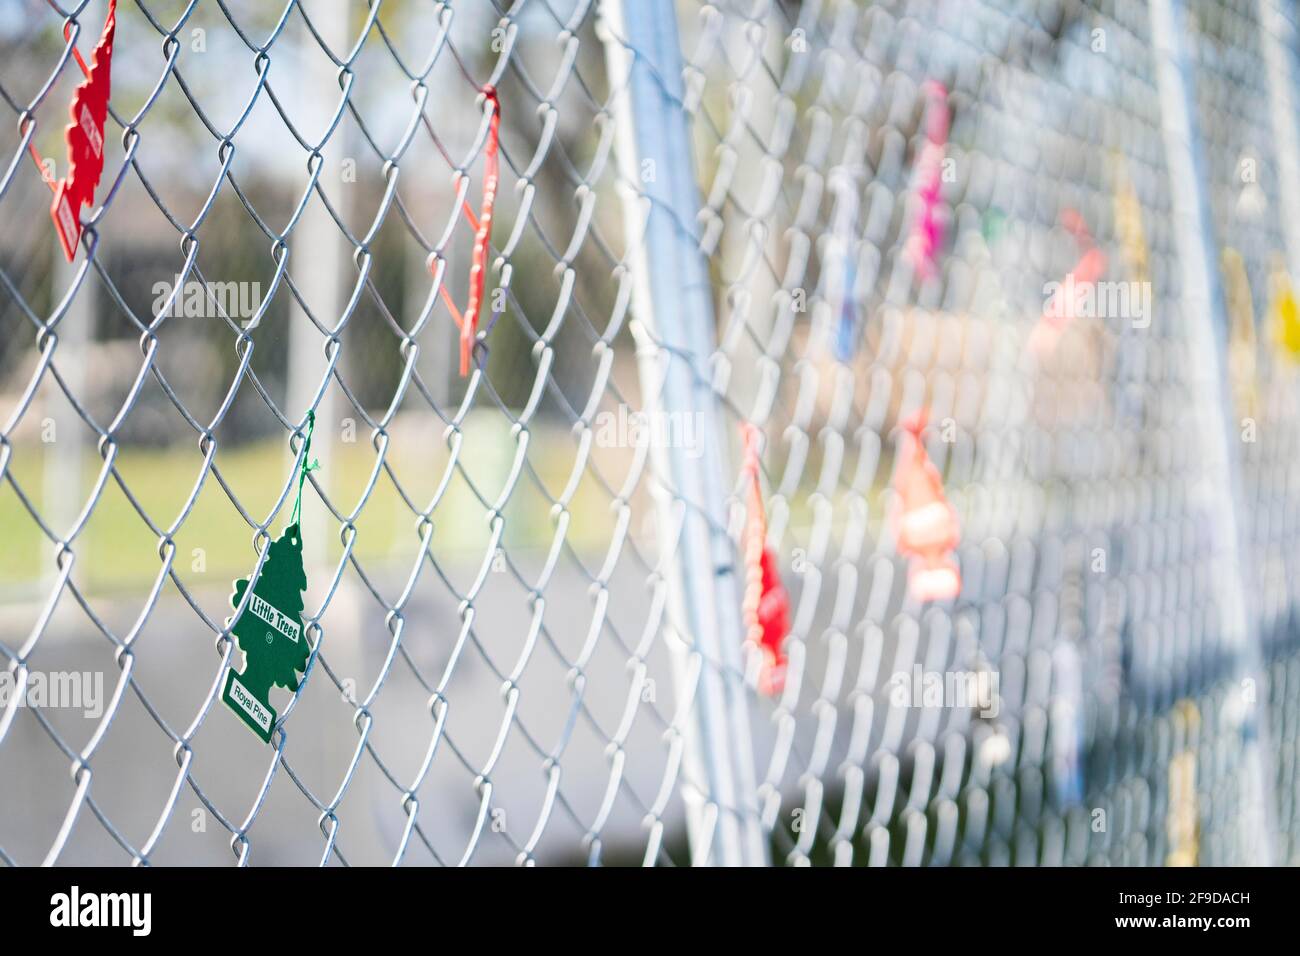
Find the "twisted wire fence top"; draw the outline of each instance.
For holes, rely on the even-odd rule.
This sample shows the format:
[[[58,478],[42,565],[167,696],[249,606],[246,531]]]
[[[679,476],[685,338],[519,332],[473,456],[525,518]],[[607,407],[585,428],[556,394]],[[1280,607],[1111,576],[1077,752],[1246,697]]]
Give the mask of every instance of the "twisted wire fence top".
[[[1270,73],[1263,7],[1295,24],[1295,10],[1240,0],[1183,3],[1203,182],[1175,182],[1159,36],[1146,3],[684,0],[674,3],[682,76],[658,79],[687,128],[700,210],[674,229],[707,262],[714,351],[692,356],[657,338],[644,310],[648,239],[634,227],[663,171],[628,153],[629,78],[609,64],[648,56],[597,0],[121,3],[103,173],[74,263],[64,263],[49,220],[47,179],[62,175],[65,111],[108,4],[26,1],[0,23],[0,322],[0,691],[0,859],[6,863],[685,864],[706,860],[719,819],[755,820],[776,864],[1231,863],[1296,860],[1297,510],[1295,373],[1266,331],[1288,273],[1277,83],[1297,80],[1293,47]],[[752,647],[739,671],[704,648],[745,634],[695,634],[676,600],[692,519],[725,526],[737,571],[747,506],[740,425],[758,427],[767,535],[792,603],[785,687],[765,694]],[[308,585],[303,623],[312,652],[299,691],[274,698],[281,722],[266,747],[219,700],[241,650],[231,638],[231,580],[255,575],[294,507],[309,411],[316,420],[302,518]],[[918,604],[895,539],[892,476],[907,414],[924,409],[926,450],[961,521],[959,597]],[[1208,383],[1178,204],[1182,187],[1206,195],[1227,316],[1223,381]],[[694,751],[714,675],[739,688],[754,754],[755,792],[719,801]],[[1040,349],[1047,286],[1068,276],[1089,247],[1135,298],[1125,315],[1077,316]],[[471,372],[459,375],[457,324],[443,297],[466,303],[494,111],[499,110],[500,176]],[[930,276],[914,248],[936,83],[951,116],[941,162],[942,241]],[[693,461],[720,444],[731,494],[720,513],[676,484],[664,460]],[[719,428],[657,418],[671,369],[684,369],[718,413]],[[1242,435],[1236,493],[1204,450],[1210,415]],[[98,675],[103,689],[68,706],[53,688]],[[953,683],[993,694],[950,700]]]

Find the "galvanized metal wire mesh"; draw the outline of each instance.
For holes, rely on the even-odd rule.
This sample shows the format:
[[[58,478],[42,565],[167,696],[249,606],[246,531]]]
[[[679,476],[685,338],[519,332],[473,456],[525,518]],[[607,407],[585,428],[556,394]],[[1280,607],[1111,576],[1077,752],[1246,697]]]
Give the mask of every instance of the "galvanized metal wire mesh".
[[[826,4],[791,21],[747,20],[749,6],[702,8],[700,71],[736,62],[729,120],[710,121],[706,96],[696,125],[718,148],[705,217],[742,240],[724,261],[719,366],[757,374],[724,382],[730,405],[768,428],[782,546],[806,555],[794,639],[804,657],[801,677],[773,707],[763,786],[765,818],[785,859],[922,863],[1163,863],[1199,844],[1199,860],[1248,861],[1262,850],[1243,836],[1261,801],[1239,761],[1241,737],[1253,724],[1237,697],[1253,680],[1232,633],[1224,545],[1209,527],[1232,497],[1207,475],[1195,435],[1204,427],[1178,258],[1148,12],[1139,5],[1040,5],[1035,11],[984,6]],[[963,593],[950,609],[908,604],[887,523],[886,477],[899,411],[928,404],[935,427],[930,445],[963,520]],[[1067,274],[1079,251],[1062,224],[1066,210],[1079,211],[1110,259],[1110,276],[1152,283],[1151,322],[1077,321],[1046,361],[1024,362],[1027,343],[1041,316],[1044,284]],[[928,77],[951,85],[952,247],[938,282],[917,282],[905,254]],[[911,675],[918,664],[928,673],[990,669],[1000,675],[1001,711],[990,721],[970,709],[891,707],[891,675]],[[836,174],[857,178],[849,198],[863,207],[847,254],[858,261],[852,293],[866,332],[848,364],[831,357],[841,313],[832,253]],[[1170,832],[1180,802],[1190,804],[1198,835]],[[788,301],[795,288],[811,289],[807,316],[792,314]],[[1180,793],[1173,783],[1180,762],[1197,776],[1194,789]],[[1126,214],[1144,235],[1124,241]]]
[[[1263,328],[1300,250],[1285,164],[1295,164],[1295,8],[1266,2],[963,2],[518,0],[513,3],[125,3],[119,8],[106,167],[75,263],[62,264],[30,143],[58,166],[66,105],[106,5],[29,2],[0,35],[0,296],[0,519],[3,523],[0,736],[0,861],[69,863],[1122,864],[1294,862],[1300,653],[1295,633],[1297,517],[1295,373]],[[218,699],[239,650],[230,636],[230,581],[250,574],[292,510],[308,410],[316,420],[304,513],[310,665],[266,747]],[[928,409],[927,448],[961,521],[960,596],[918,604],[890,523],[901,417]],[[779,694],[762,693],[740,619],[741,424],[760,429],[769,541],[792,599],[789,676]],[[473,371],[458,376],[456,328],[439,290],[464,303],[489,130],[488,83],[500,102],[501,179]],[[951,116],[941,188],[945,237],[928,278],[911,258],[930,80],[944,85]],[[1090,243],[1106,256],[1105,280],[1135,291],[1122,314],[1076,315],[1046,350],[1033,348],[1048,296]],[[97,706],[30,691],[95,672],[107,676]]]

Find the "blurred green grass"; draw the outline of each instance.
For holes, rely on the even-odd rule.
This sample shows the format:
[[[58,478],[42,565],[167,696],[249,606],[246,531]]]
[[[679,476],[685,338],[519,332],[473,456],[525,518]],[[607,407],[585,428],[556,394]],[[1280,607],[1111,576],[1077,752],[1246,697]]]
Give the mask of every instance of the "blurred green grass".
[[[139,589],[155,579],[160,567],[159,540],[111,474],[74,546],[77,561],[73,574],[79,586],[93,592]],[[175,536],[175,567],[184,580],[215,584],[246,574],[256,560],[252,530],[211,472]],[[529,471],[522,473],[503,510],[507,524],[502,543],[509,549],[548,547],[553,531],[550,499],[559,495],[573,466],[574,442],[563,432],[530,443],[527,460],[547,491],[543,495]],[[204,465],[197,448],[120,449],[114,464],[131,495],[160,529],[176,521]],[[410,563],[420,546],[416,517],[382,470],[355,518],[354,553],[359,559]],[[284,441],[266,440],[218,450],[214,466],[246,511],[256,520],[264,520],[288,480],[294,460]],[[0,481],[0,590],[21,590],[55,571],[53,548],[8,481]],[[461,474],[455,473],[433,512],[435,553],[463,552],[466,560],[481,560],[489,540],[488,509]],[[375,468],[377,453],[368,442],[335,442],[315,474],[341,512],[357,511]],[[477,447],[468,440],[461,453],[462,464],[489,505],[501,493],[517,446],[506,430],[479,428],[466,431],[476,435]],[[417,506],[427,507],[445,473],[449,452],[436,437],[421,448],[393,441],[385,458]],[[580,551],[606,547],[612,524],[607,492],[585,476],[573,497],[567,541]],[[50,446],[28,443],[15,446],[9,473],[44,520],[53,520],[57,511],[47,499],[45,476]],[[103,462],[91,446],[83,454],[79,495],[63,505],[65,531],[95,487]],[[336,562],[342,552],[338,522],[326,513],[330,537],[325,546],[327,561]],[[324,507],[310,484],[303,497],[307,528]],[[274,535],[286,524],[293,504],[291,493],[270,527]]]

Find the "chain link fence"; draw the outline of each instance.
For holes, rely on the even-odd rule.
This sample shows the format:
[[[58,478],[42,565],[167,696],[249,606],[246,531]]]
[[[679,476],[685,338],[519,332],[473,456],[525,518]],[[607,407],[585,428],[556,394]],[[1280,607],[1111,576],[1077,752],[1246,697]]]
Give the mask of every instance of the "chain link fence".
[[[0,8],[0,324],[0,862],[301,864],[1196,865],[1296,862],[1300,487],[1290,277],[1300,274],[1296,7],[1275,1],[521,0],[512,3],[124,2],[118,9],[104,173],[71,264],[54,238],[46,182],[62,176],[64,117],[108,4],[24,0]],[[279,722],[263,744],[221,700],[227,675],[245,657],[233,634],[232,580],[257,576],[294,508],[310,411],[314,428],[300,524],[307,584],[301,624],[311,653],[297,692],[273,691]],[[907,479],[919,443],[935,467],[961,536],[940,561],[906,547]],[[778,649],[756,643],[757,530],[789,600]],[[468,375],[460,375],[458,307],[472,300],[481,260],[484,286]],[[921,594],[925,571],[960,571],[959,594]]]

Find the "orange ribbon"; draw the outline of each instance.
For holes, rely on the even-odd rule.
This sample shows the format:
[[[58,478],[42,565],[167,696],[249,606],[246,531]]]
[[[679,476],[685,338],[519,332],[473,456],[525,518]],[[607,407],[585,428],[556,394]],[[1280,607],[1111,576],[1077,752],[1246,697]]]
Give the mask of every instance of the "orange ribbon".
[[[475,233],[475,237],[469,281],[469,296],[467,306],[463,314],[458,310],[445,285],[440,288],[442,296],[460,331],[460,375],[468,375],[479,314],[484,295],[488,253],[494,206],[499,184],[499,143],[500,105],[494,86],[486,85],[482,91],[492,110],[486,147],[484,181],[479,213],[476,217],[466,201],[462,208]]]

